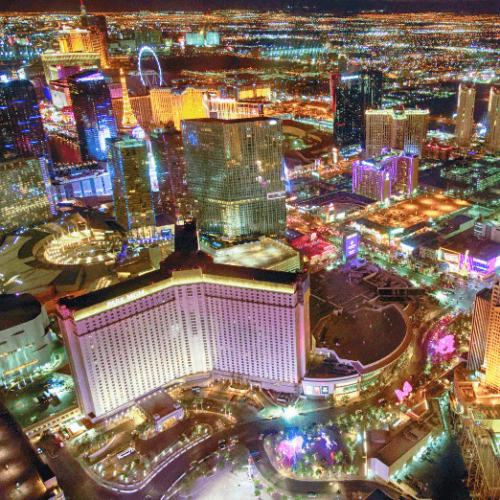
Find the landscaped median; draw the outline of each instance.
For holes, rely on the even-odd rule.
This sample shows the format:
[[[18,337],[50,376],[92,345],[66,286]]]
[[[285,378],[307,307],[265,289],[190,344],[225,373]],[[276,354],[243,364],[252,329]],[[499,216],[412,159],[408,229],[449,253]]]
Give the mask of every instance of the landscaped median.
[[[89,476],[104,486],[117,490],[132,491],[138,491],[158,472],[189,449],[208,439],[214,432],[212,426],[205,424],[199,424],[186,435],[176,443],[153,457],[142,455],[135,452],[120,460],[117,454],[107,457],[95,464],[89,465],[85,458],[79,457],[80,462]]]

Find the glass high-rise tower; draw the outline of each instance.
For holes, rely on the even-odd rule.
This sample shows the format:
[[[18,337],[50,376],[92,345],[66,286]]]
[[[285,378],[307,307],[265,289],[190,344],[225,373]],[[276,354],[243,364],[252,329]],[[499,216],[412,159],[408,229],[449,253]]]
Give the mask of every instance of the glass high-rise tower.
[[[81,152],[83,161],[90,161],[94,160],[107,161],[106,140],[117,136],[117,128],[113,113],[110,92],[103,75],[99,72],[93,70],[89,70],[71,76],[67,78]]]
[[[379,70],[369,69],[356,73],[351,73],[340,76],[334,74],[331,80],[331,87],[332,101],[335,105],[334,128],[334,136],[339,146],[346,146],[363,143],[365,138],[365,111],[369,109],[377,109],[381,107],[382,101],[382,86],[383,76]]]
[[[286,225],[285,190],[283,166],[282,135],[282,121],[271,118],[258,118],[227,120],[205,118],[184,121],[182,125],[184,149],[188,186],[193,197],[199,228],[203,232],[232,241],[260,235],[274,236],[284,230]]]
[[[44,157],[46,164],[50,165],[50,157],[47,137],[45,133],[34,86],[27,80],[19,80],[0,84],[0,160],[10,159],[20,157]]]
[[[182,137],[181,132],[176,130],[173,126],[168,128],[154,130],[150,132],[150,140],[155,161],[157,172],[160,200],[163,212],[174,214],[177,220],[185,219],[192,216],[192,201],[188,189],[186,175],[186,171]]]
[[[113,191],[114,206],[116,218],[120,225],[138,237],[149,237],[151,233],[150,228],[154,228],[155,222],[152,193],[149,174],[148,150],[145,142],[123,135],[107,141],[109,153],[109,164],[110,174]]]

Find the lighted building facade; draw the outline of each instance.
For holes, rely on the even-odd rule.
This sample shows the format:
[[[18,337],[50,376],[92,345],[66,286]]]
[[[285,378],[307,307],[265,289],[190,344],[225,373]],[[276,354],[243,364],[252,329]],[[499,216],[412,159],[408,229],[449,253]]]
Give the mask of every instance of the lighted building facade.
[[[150,130],[153,125],[153,118],[151,104],[151,100],[149,95],[145,95],[143,96],[135,96],[129,97],[129,100],[132,111],[140,126],[145,130]],[[121,128],[123,124],[123,98],[112,98],[112,106],[115,119],[118,128]]]
[[[107,161],[106,140],[117,136],[116,122],[114,118],[109,89],[105,82],[104,77],[100,72],[90,70],[73,75],[67,78],[81,152],[83,161],[95,160],[102,161]]]
[[[173,125],[177,130],[181,130],[181,121],[191,119],[203,118],[207,116],[204,104],[204,99],[205,90],[189,87],[182,91],[174,89],[152,89],[150,93],[152,113],[153,121],[157,127],[162,127],[168,125]]]
[[[377,70],[368,69],[361,72],[342,75],[332,74],[330,81],[333,108],[334,106],[334,137],[340,147],[356,144],[362,144],[365,138],[365,112],[369,109],[378,109],[382,103],[382,84],[383,76],[381,72]]]
[[[155,222],[152,194],[149,172],[148,150],[145,142],[137,140],[126,135],[123,135],[107,141],[109,156],[108,164],[113,192],[115,215],[118,222],[126,229],[139,237],[150,233],[149,228],[154,228]]]
[[[192,199],[188,190],[186,175],[186,170],[182,137],[181,132],[172,127],[168,128],[153,130],[150,134],[150,141],[155,161],[161,205],[163,213],[173,213],[177,219],[186,219],[193,215]]]
[[[284,231],[286,225],[285,190],[283,166],[282,137],[282,121],[268,118],[259,118],[232,120],[220,120],[207,118],[196,120],[183,121],[183,137],[188,185],[193,198],[199,226],[203,232],[233,241],[250,236],[260,235],[272,236]]]
[[[213,264],[206,254],[199,252],[188,258],[181,258],[182,265],[162,269],[111,287],[73,299],[61,299],[58,304],[61,328],[67,347],[80,408],[94,422],[124,409],[145,394],[175,382],[201,382],[216,379],[246,381],[266,389],[294,393],[306,369],[307,355],[310,349],[309,314],[309,279],[305,275]]]
[[[59,40],[58,38],[61,53],[89,52],[93,51],[89,32],[83,29],[65,29],[60,32]]]
[[[470,145],[472,136],[474,120],[474,111],[476,92],[475,87],[461,84],[459,88],[458,95],[457,114],[456,121],[455,134],[457,138],[457,145],[462,148],[468,148]]]
[[[475,294],[474,309],[472,320],[472,326],[469,349],[469,354],[467,364],[467,369],[475,371],[481,370],[484,364],[486,343],[491,306],[492,290],[486,288]]]
[[[500,391],[500,277],[495,274],[494,283],[492,288],[490,312],[487,329],[485,355],[485,385],[496,391]]]
[[[486,149],[494,153],[500,153],[500,87],[492,87],[490,90],[488,110],[487,134],[485,143]]]
[[[10,160],[0,161],[0,232],[16,228],[23,227],[50,219],[55,210],[53,203],[43,158],[28,157]]]
[[[39,157],[45,159],[42,167],[48,171],[51,167],[50,155],[47,137],[45,133],[34,86],[26,79],[0,84],[0,160],[21,157]]]
[[[422,159],[424,143],[427,134],[429,115],[429,110],[409,109],[401,108],[378,110],[370,110],[366,111],[366,158],[380,155],[384,150],[389,149],[402,150],[409,153],[416,154]]]
[[[248,118],[264,116],[265,112],[264,104],[261,102],[255,102],[239,101],[233,98],[225,98],[209,97],[207,93],[204,98],[204,105],[207,117],[212,118],[229,120],[234,119]]]
[[[419,159],[416,154],[403,154],[378,157],[367,160],[353,162],[353,192],[371,199],[382,201],[389,199],[395,195],[411,194],[418,184],[418,175]]]
[[[53,348],[53,343],[49,329],[49,320],[45,308],[31,294],[0,294],[0,383],[5,387],[21,381],[26,380],[42,370],[49,363]]]

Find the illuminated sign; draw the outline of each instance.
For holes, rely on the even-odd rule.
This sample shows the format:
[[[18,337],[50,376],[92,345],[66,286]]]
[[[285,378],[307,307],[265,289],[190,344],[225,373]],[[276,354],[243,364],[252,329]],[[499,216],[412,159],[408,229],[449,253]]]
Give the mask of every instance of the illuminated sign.
[[[314,386],[314,395],[320,395],[321,393],[321,387],[319,386]]]
[[[444,253],[444,261],[449,263],[458,264],[459,262],[459,255],[457,254],[448,253]]]
[[[307,384],[304,388],[305,394],[310,395],[312,395],[312,386],[308,385]]]
[[[144,296],[146,293],[144,289],[137,291],[129,294],[125,296],[119,297],[113,300],[106,303],[106,308],[110,308],[118,306],[135,300],[139,298]]]
[[[356,256],[358,253],[359,236],[358,233],[352,233],[344,236],[344,254],[346,259],[348,259]]]
[[[322,391],[321,389],[322,394],[329,394],[328,386],[322,386]]]

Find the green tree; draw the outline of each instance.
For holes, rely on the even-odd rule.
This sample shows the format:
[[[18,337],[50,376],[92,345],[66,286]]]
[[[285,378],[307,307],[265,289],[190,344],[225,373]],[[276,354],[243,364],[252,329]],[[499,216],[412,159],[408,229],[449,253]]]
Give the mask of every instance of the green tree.
[[[268,494],[272,494],[274,492],[274,488],[271,486],[269,486],[266,491],[267,491]]]

